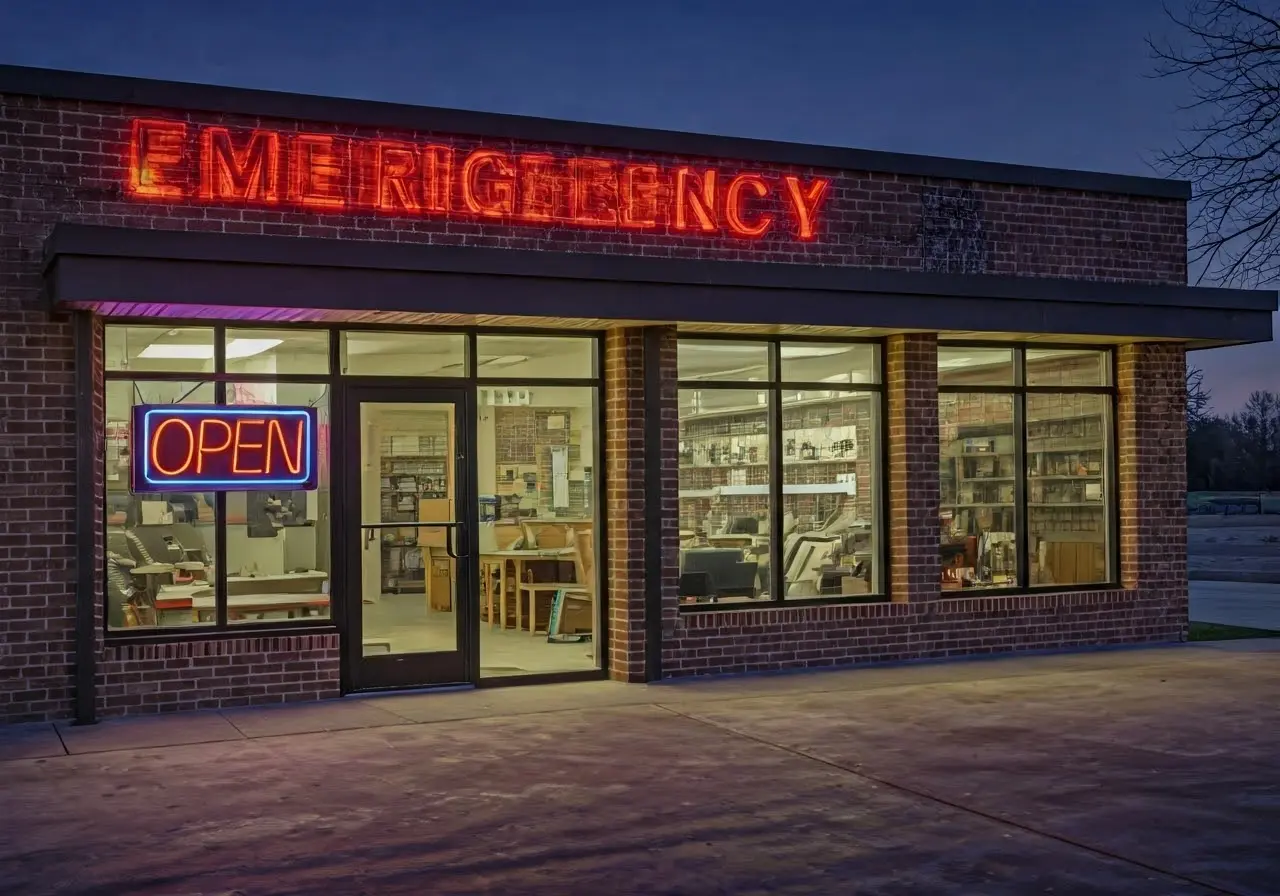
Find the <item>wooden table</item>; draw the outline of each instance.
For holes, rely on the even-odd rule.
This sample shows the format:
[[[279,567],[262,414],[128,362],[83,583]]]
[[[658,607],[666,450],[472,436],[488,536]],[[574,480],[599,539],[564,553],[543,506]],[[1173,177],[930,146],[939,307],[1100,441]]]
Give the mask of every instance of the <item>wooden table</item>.
[[[517,631],[523,629],[523,599],[518,586],[523,580],[526,565],[532,562],[561,561],[574,557],[574,549],[570,547],[543,550],[505,550],[481,553],[479,558],[481,577],[485,587],[485,606],[490,627],[494,627],[494,602],[489,569],[496,565],[499,571],[498,608],[500,627],[506,628],[507,568],[509,562],[513,567],[517,587],[514,592],[516,601],[515,608],[516,615],[515,626]],[[530,613],[531,627],[533,627],[534,605],[531,597]]]
[[[228,616],[230,620],[244,619],[246,615],[277,611],[287,611],[291,619],[296,611],[304,616],[310,615],[313,610],[328,608],[330,603],[329,594],[299,593],[234,594],[228,596]],[[200,623],[203,617],[216,612],[216,597],[212,594],[196,596],[195,590],[208,590],[206,585],[198,589],[190,588],[179,588],[165,589],[155,600],[156,611],[191,610],[192,622]]]

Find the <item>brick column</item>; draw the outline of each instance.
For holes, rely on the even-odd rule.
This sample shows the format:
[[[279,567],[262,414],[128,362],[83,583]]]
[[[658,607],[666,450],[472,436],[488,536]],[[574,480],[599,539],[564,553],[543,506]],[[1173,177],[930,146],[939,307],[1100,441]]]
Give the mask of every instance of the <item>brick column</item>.
[[[1170,590],[1169,600],[1185,619],[1187,596],[1186,491],[1186,421],[1185,348],[1182,344],[1142,343],[1120,346],[1117,359],[1118,417],[1118,464],[1120,507],[1121,582],[1127,589]]]
[[[940,593],[939,512],[939,431],[937,389],[937,334],[902,334],[889,337],[885,347],[885,367],[888,419],[885,423],[888,433],[887,457],[889,497],[889,517],[884,528],[888,537],[889,596],[895,603],[936,599]]]

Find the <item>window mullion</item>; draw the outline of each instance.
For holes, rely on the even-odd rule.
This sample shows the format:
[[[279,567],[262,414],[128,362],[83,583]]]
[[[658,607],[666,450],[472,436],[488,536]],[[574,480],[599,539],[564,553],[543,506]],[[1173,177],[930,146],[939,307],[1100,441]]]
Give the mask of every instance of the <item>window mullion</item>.
[[[1018,588],[1024,589],[1028,588],[1030,563],[1029,544],[1027,462],[1027,445],[1028,441],[1026,417],[1026,393],[1020,391],[1014,394],[1015,469],[1017,473],[1015,480],[1015,511],[1017,578]]]
[[[215,606],[215,622],[217,627],[222,628],[228,626],[227,549],[227,504],[225,491],[217,491],[214,496],[215,518],[214,584]],[[222,405],[227,403],[227,383],[218,381],[215,385],[215,404]]]

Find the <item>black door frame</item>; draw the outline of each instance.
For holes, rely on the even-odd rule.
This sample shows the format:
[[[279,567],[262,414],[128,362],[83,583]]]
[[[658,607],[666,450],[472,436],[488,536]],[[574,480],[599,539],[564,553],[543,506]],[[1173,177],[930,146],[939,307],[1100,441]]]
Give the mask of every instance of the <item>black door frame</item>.
[[[479,561],[476,551],[479,509],[477,478],[475,383],[456,380],[349,377],[336,383],[334,398],[333,458],[334,492],[339,498],[332,513],[337,621],[342,635],[341,687],[344,693],[474,685],[479,683]],[[455,653],[403,654],[394,659],[363,656],[362,564],[365,536],[361,514],[361,484],[360,405],[365,402],[392,403],[453,403],[455,422],[454,502],[456,527],[453,538],[456,576],[454,611],[457,615],[458,649]]]

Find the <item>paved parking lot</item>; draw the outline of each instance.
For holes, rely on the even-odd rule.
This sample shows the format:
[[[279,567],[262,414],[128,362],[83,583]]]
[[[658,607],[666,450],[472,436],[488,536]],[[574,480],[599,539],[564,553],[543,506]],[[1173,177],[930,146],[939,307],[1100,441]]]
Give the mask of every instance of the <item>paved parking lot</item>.
[[[8,893],[178,894],[271,893],[772,894],[1274,894],[1280,892],[1280,705],[1280,652],[1276,641],[1251,641],[639,687],[604,683],[346,700],[322,705],[113,722],[86,728],[35,726],[0,733],[0,891]]]

